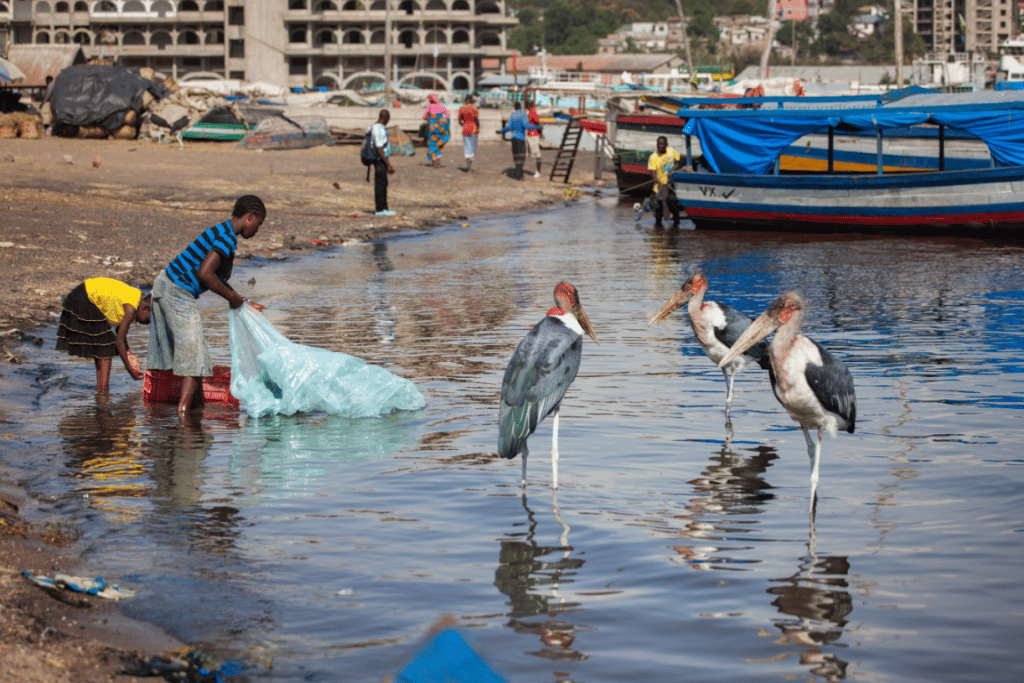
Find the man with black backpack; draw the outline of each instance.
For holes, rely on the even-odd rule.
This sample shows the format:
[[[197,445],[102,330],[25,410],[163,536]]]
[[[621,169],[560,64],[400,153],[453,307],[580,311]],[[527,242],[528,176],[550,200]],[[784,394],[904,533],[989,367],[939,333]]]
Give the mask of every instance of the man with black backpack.
[[[367,182],[369,182],[369,166],[374,166],[374,172],[375,216],[390,216],[395,215],[394,211],[388,209],[387,193],[388,183],[388,175],[396,173],[389,160],[390,148],[387,126],[390,119],[390,112],[384,108],[379,114],[377,122],[371,126],[367,133],[361,152],[361,162],[367,166]]]

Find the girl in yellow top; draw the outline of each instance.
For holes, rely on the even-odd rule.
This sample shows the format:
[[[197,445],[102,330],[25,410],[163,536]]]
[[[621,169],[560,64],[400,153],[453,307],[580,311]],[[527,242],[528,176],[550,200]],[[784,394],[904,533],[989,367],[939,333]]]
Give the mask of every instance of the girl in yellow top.
[[[112,359],[117,354],[128,372],[136,381],[143,377],[137,358],[131,353],[127,343],[127,334],[132,322],[149,325],[152,296],[143,297],[141,290],[114,279],[101,277],[88,279],[71,291],[65,298],[57,335],[56,349],[78,357],[95,359],[98,393],[108,393]],[[112,329],[112,325],[117,327],[116,336]]]

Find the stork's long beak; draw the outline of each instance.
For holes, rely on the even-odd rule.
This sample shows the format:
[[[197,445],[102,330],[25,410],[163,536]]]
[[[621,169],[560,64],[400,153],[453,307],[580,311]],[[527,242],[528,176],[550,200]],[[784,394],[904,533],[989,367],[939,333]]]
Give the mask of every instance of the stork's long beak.
[[[755,344],[768,336],[780,326],[778,320],[765,312],[754,321],[750,325],[730,348],[725,357],[718,363],[718,367],[722,368],[739,355]]]
[[[599,344],[598,339],[585,312],[581,303],[577,303],[573,308],[572,312],[579,322],[583,330],[592,338],[595,343]]]
[[[672,297],[658,313],[650,320],[649,325],[650,326],[664,318],[683,305],[687,303],[692,297],[692,293],[679,288]]]

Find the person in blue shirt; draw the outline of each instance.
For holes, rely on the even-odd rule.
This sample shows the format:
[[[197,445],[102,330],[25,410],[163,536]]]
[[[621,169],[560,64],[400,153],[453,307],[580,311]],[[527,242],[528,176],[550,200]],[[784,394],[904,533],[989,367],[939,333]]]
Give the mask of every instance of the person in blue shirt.
[[[234,310],[248,301],[229,285],[238,238],[250,239],[256,235],[266,216],[266,208],[261,199],[254,195],[244,195],[236,201],[230,219],[207,229],[173,260],[155,279],[152,292],[151,329],[147,366],[151,370],[169,370],[183,378],[177,411],[182,418],[193,406],[194,399],[200,407],[202,403],[201,379],[213,373],[197,300],[205,291],[211,290],[226,300]],[[249,302],[260,310],[265,307]]]
[[[526,135],[526,130],[538,130],[538,126],[530,124],[527,113],[523,111],[521,102],[515,101],[514,110],[507,123],[503,129],[496,131],[500,135],[510,133],[514,166],[513,178],[521,181],[523,177],[523,167],[525,162],[527,146]]]

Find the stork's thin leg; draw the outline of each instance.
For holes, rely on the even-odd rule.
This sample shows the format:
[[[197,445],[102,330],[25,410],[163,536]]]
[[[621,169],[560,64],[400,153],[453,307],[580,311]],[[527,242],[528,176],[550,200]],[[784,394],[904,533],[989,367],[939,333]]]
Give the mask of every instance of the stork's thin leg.
[[[819,428],[817,442],[813,439],[809,431],[806,427],[802,427],[808,449],[808,453],[811,464],[811,474],[810,478],[811,484],[810,507],[810,511],[813,516],[816,498],[816,489],[818,481],[818,475],[819,471],[818,466],[819,462],[821,435],[821,431]]]
[[[559,414],[560,411],[556,409],[554,413],[552,432],[552,452],[551,456],[552,464],[552,485],[553,489],[558,489],[558,436]]]
[[[522,472],[521,487],[525,489],[526,483],[526,476],[527,464],[528,450],[525,446],[521,454],[522,462]]]
[[[735,374],[735,370],[734,367],[728,366],[722,369],[727,385],[726,410],[726,417],[729,418],[731,405],[733,398],[733,382]]]

